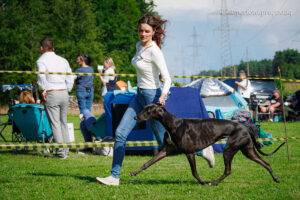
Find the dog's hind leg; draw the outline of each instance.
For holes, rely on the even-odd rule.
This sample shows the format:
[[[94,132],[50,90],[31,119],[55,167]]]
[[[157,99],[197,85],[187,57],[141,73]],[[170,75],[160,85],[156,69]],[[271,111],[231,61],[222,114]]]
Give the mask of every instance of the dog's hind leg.
[[[190,164],[190,165],[192,172],[193,176],[197,179],[200,184],[204,185],[206,183],[202,180],[201,180],[198,174],[196,164],[195,158],[195,154],[194,153],[192,154],[188,154],[186,155]]]
[[[234,156],[238,151],[239,150],[231,147],[230,148],[230,144],[227,143],[227,144],[224,149],[223,156],[224,160],[225,168],[223,175],[222,175],[216,180],[208,184],[211,185],[216,185],[218,184],[229,175],[231,174],[231,168],[232,160]]]
[[[258,155],[254,149],[253,145],[251,145],[249,144],[241,149],[242,153],[248,158],[252,160],[261,165],[268,170],[274,181],[278,183],[280,182],[279,180],[274,174],[271,168],[270,164],[265,161]]]
[[[146,169],[158,161],[164,158],[168,155],[175,150],[174,146],[170,145],[165,145],[167,146],[164,146],[162,150],[154,157],[151,160],[144,164],[141,168],[136,171],[129,173],[130,176],[135,176],[142,171]]]

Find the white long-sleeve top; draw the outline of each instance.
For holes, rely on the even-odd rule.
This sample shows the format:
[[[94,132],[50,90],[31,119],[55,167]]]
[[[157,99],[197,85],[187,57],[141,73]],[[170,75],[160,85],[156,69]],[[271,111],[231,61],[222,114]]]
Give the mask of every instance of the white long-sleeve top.
[[[69,64],[67,60],[57,55],[53,52],[45,52],[47,53],[43,53],[37,61],[37,65],[39,73],[40,72],[64,72],[71,73],[72,71]],[[65,75],[43,74],[39,74],[38,77],[38,84],[42,91],[43,90],[49,90],[66,89],[71,92],[74,82],[74,76],[72,75]]]
[[[137,73],[137,87],[144,89],[156,89],[160,87],[161,83],[159,79],[159,75],[160,73],[164,81],[162,93],[167,94],[170,88],[171,84],[171,80],[166,64],[163,54],[161,50],[154,41],[150,45],[146,46],[142,46],[140,40],[136,45],[137,52],[135,56],[133,57],[131,62],[136,69]]]
[[[245,91],[242,87],[238,86],[238,91],[242,96],[242,97],[246,98],[250,98],[250,95],[252,91],[251,81],[248,79],[244,79],[239,83],[247,88],[246,89]]]

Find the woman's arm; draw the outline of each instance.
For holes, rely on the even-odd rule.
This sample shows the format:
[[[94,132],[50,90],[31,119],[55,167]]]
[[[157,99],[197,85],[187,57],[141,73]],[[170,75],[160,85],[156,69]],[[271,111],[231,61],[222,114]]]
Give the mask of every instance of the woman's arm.
[[[153,52],[153,61],[159,69],[160,71],[161,76],[164,81],[163,90],[162,88],[162,93],[158,101],[159,104],[165,105],[165,98],[170,88],[171,84],[171,80],[167,67],[163,54],[161,50],[157,48],[157,49],[155,48]]]
[[[100,80],[101,80],[103,86],[106,86],[106,83],[103,77],[104,76],[100,76]],[[103,71],[104,70],[100,69],[98,70],[101,75],[103,72]]]
[[[240,83],[241,82],[236,81],[235,84],[239,86],[245,90],[247,90],[247,87]]]

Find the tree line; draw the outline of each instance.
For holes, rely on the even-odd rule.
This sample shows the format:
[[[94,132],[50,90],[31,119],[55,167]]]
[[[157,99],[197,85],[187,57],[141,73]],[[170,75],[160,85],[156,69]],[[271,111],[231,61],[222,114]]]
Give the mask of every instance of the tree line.
[[[68,60],[73,72],[78,67],[75,61],[77,56],[83,54],[88,55],[93,59],[92,66],[97,72],[97,64],[103,64],[104,57],[112,57],[116,65],[117,73],[135,73],[135,69],[130,64],[131,59],[135,53],[135,45],[138,40],[137,27],[138,20],[140,16],[146,13],[155,13],[154,8],[155,6],[152,0],[75,0],[0,0],[0,69],[5,70],[37,71],[36,62],[40,55],[39,46],[39,41],[44,38],[48,37],[54,40],[55,46],[55,52]],[[0,85],[19,84],[36,84],[38,75],[0,74]],[[17,90],[7,95],[8,93],[0,92],[1,104],[9,104],[11,96],[16,97],[19,91]],[[96,101],[101,100],[101,83],[99,77],[94,78],[95,96]],[[135,81],[135,78],[130,78],[131,81]],[[75,92],[73,89],[72,93],[74,96]]]
[[[220,76],[222,71],[224,76],[234,76],[234,69],[238,77],[238,71],[243,70],[247,73],[247,65],[249,68],[250,76],[273,77],[279,77],[278,67],[280,67],[282,77],[290,79],[300,79],[300,54],[298,50],[290,49],[286,49],[288,50],[276,51],[273,59],[252,60],[248,62],[241,60],[239,64],[235,66],[231,66],[223,68],[219,71],[212,70],[206,71],[201,71],[200,74],[210,76]]]

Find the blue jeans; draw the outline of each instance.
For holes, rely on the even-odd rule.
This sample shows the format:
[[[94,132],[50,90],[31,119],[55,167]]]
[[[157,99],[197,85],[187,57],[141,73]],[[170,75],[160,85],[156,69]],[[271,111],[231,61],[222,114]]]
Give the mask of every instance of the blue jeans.
[[[83,114],[83,112],[86,108],[87,109],[91,111],[92,103],[94,96],[94,92],[93,88],[90,92],[84,91],[77,91],[76,94],[77,96],[79,109],[81,114]]]
[[[85,109],[82,114],[83,114],[84,118],[83,122],[82,120],[80,124],[80,129],[86,143],[87,142],[92,142],[92,134],[89,130],[90,127],[96,122],[96,118],[94,116],[90,111],[91,110]],[[99,139],[101,138],[97,138],[95,139]]]
[[[122,118],[122,119],[116,130],[115,134],[115,138],[113,158],[112,168],[111,172],[111,176],[115,178],[119,178],[122,164],[124,158],[126,141],[127,137],[132,130],[136,126],[136,121],[134,118],[143,108],[145,106],[149,104],[157,102],[161,94],[161,89],[140,89],[139,87],[136,97],[133,99]],[[150,119],[149,122],[152,131],[155,135],[158,143],[162,147],[164,134],[165,131],[162,125],[156,120]]]

